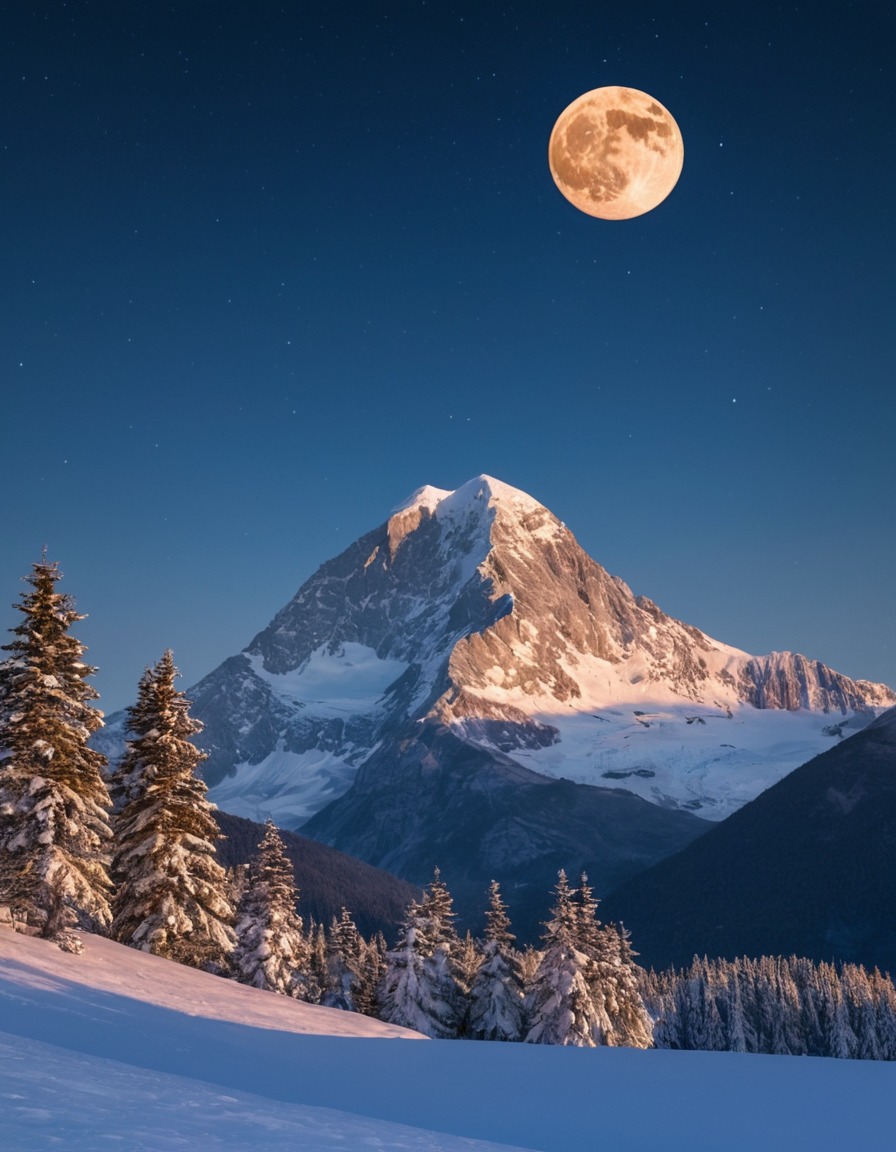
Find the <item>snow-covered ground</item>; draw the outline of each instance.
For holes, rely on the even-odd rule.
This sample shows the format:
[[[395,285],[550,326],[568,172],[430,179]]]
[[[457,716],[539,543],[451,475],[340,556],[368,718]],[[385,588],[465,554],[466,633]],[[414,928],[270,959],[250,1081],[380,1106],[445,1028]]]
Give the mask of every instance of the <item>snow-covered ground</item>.
[[[591,1050],[412,1039],[417,1035],[339,1011],[313,1008],[186,969],[88,935],[83,956],[64,955],[54,945],[0,928],[0,1146],[13,1152],[59,1148],[69,1152],[251,1149],[255,1152],[346,1149],[481,1152],[498,1147],[563,1152],[610,1149],[614,1152],[814,1152],[891,1149],[896,1112],[896,1065],[801,1058],[605,1049]]]

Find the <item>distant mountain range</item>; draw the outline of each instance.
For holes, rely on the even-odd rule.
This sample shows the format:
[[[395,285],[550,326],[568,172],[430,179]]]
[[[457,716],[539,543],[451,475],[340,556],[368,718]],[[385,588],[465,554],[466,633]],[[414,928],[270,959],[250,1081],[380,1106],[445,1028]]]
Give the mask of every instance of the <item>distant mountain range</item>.
[[[422,487],[382,524],[318,570],[244,651],[230,658],[188,692],[205,729],[198,742],[211,753],[205,771],[216,804],[231,813],[296,829],[420,884],[438,863],[452,888],[480,908],[492,876],[508,884],[511,909],[528,921],[544,914],[545,898],[559,868],[586,869],[603,892],[682,847],[805,761],[863,726],[896,698],[889,687],[848,678],[800,655],[750,656],[670,617],[588,557],[567,527],[532,497],[486,475],[452,492]],[[121,721],[111,723],[102,741],[112,754],[121,740]]]
[[[602,905],[601,916],[623,920],[633,933],[642,963],[658,968],[689,963],[693,956],[725,957],[796,954],[819,961],[837,959],[896,973],[896,720],[896,709],[890,709],[861,731],[802,766],[685,849],[622,885]]]

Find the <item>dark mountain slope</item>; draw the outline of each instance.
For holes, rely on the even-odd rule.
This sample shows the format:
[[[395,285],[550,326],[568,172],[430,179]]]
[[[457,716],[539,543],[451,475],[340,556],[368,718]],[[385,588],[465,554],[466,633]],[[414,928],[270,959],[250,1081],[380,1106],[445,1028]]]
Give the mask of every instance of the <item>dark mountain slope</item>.
[[[395,742],[388,742],[360,770],[353,788],[302,829],[339,847],[344,845],[372,863],[425,885],[437,864],[454,896],[462,927],[481,928],[489,881],[496,878],[502,885],[517,935],[524,940],[537,941],[560,867],[576,877],[583,870],[605,891],[704,833],[710,824],[684,811],[662,809],[624,791],[551,780],[524,769],[508,757],[465,741],[447,726],[428,721],[404,731]]]
[[[395,929],[410,902],[420,897],[420,890],[411,884],[360,860],[298,834],[280,829],[280,833],[288,856],[293,864],[299,893],[299,910],[307,924],[310,918],[327,926],[343,905],[349,909],[360,931],[367,937],[381,929],[389,942],[395,941]],[[247,863],[255,853],[264,833],[264,825],[219,811],[214,814],[226,839],[218,843],[217,854],[222,865],[231,866]]]
[[[890,709],[865,729],[802,766],[683,850],[624,884],[603,903],[604,918],[623,920],[632,932],[643,963],[655,966],[687,963],[693,955],[726,956],[794,953],[815,959],[851,961],[896,972],[896,709]]]

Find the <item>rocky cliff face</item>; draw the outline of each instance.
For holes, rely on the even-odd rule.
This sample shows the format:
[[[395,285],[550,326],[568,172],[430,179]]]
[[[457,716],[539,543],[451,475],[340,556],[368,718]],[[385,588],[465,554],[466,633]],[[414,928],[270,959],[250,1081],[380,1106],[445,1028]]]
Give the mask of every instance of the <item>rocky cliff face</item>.
[[[201,741],[210,753],[206,774],[221,807],[257,819],[272,815],[286,826],[297,826],[350,788],[360,766],[374,760],[409,726],[428,719],[487,756],[500,754],[540,776],[628,790],[655,804],[720,819],[843,734],[844,729],[860,727],[896,698],[888,687],[850,680],[819,663],[784,652],[758,658],[711,639],[696,628],[673,619],[585,554],[570,531],[535,499],[485,475],[452,492],[422,487],[382,525],[322,566],[244,652],[228,660],[192,690],[195,712],[207,725]]]

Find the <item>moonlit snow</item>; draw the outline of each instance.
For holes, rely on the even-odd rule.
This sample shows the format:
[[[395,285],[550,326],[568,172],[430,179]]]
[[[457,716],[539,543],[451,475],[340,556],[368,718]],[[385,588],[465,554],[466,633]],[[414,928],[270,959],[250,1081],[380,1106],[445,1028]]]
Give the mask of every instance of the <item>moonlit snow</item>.
[[[896,1066],[883,1063],[735,1054],[563,1048],[461,1041],[435,1041],[349,1013],[311,1007],[208,975],[86,935],[80,957],[0,926],[0,1097],[3,1101],[2,1146],[18,1152],[97,1152],[115,1147],[137,1152],[178,1150],[282,1152],[370,1149],[418,1152],[485,1152],[499,1147],[562,1152],[715,1152],[883,1150],[890,1147],[896,1110]]]

